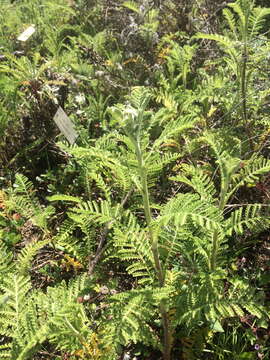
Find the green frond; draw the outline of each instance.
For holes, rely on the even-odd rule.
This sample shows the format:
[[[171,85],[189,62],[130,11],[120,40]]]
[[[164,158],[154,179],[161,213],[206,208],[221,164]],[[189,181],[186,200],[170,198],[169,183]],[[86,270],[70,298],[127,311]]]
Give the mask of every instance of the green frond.
[[[59,349],[68,351],[82,348],[83,346],[87,346],[88,339],[92,333],[89,327],[89,322],[81,304],[75,302],[71,303],[62,303],[61,309],[59,308],[53,315],[50,319],[49,326],[49,332],[48,337],[51,342]],[[74,317],[73,313],[77,313],[77,317]]]
[[[255,316],[260,319],[261,318],[265,315],[265,310],[262,309],[262,307],[254,302],[252,303],[247,303],[242,306],[251,314]],[[269,318],[269,314],[267,314],[268,319]]]
[[[159,137],[155,141],[153,144],[153,149],[157,149],[158,148],[162,145],[164,145],[171,140],[176,138],[182,134],[184,132],[189,129],[193,128],[196,123],[197,121],[198,123],[198,118],[193,116],[187,115],[189,116],[183,116],[173,121],[167,123]]]
[[[71,301],[75,299],[73,298],[76,297],[80,295],[85,289],[89,289],[93,284],[92,284],[90,279],[87,273],[82,273],[84,274],[79,275],[74,279],[70,280],[67,290],[67,294],[66,298]]]
[[[236,62],[237,62],[238,58],[238,53],[235,47],[236,45],[236,43],[234,41],[223,35],[215,34],[210,34],[198,33],[192,38],[197,39],[206,39],[210,40],[215,41],[220,45],[222,49],[233,57]]]
[[[235,40],[237,40],[237,27],[235,19],[233,13],[227,8],[223,10],[223,15],[225,18],[230,29],[234,35]]]
[[[42,240],[44,241],[39,241],[33,242],[29,244],[23,248],[18,256],[16,264],[18,274],[23,275],[27,275],[31,268],[31,263],[34,257],[41,248],[42,248],[50,242],[50,240]]]
[[[14,360],[11,357],[11,343],[9,342],[10,343],[2,344],[0,346],[0,354],[2,359]]]
[[[54,194],[56,195],[49,196],[46,198],[50,201],[63,201],[79,203],[81,202],[81,199],[77,197],[72,196],[63,194]]]
[[[212,243],[208,240],[210,240],[209,237],[204,236],[206,237],[193,236],[191,240],[189,241],[193,241],[193,253],[189,253],[189,255],[193,256],[193,261],[188,262],[196,269],[198,269],[198,271],[202,271],[206,269],[209,269],[210,265],[210,258],[212,250]]]
[[[159,246],[161,258],[164,262],[164,265],[166,269],[168,265],[169,264],[173,265],[175,261],[175,256],[176,258],[177,254],[180,254],[183,249],[183,243],[181,243],[181,240],[186,236],[188,232],[184,228],[180,234],[178,233],[181,231],[174,231],[165,226],[162,232],[160,232],[159,241]]]
[[[87,223],[102,225],[108,223],[109,221],[116,220],[119,216],[121,212],[121,208],[120,204],[115,205],[117,206],[112,206],[111,203],[106,200],[101,200],[100,202],[94,201],[82,202],[77,208],[73,208],[68,214],[71,219],[80,224]]]
[[[231,213],[229,218],[225,222],[225,228],[226,234],[230,235],[234,232],[241,235],[244,231],[246,229],[252,230],[254,232],[257,230],[261,231],[268,228],[270,226],[270,222],[268,217],[261,214],[261,210],[262,208],[261,204],[250,204],[240,208],[236,210]]]
[[[1,292],[3,293],[6,299],[0,308],[0,329],[1,334],[7,336],[12,337],[14,332],[19,326],[20,321],[23,313],[27,304],[27,295],[31,288],[30,278],[27,276],[23,276],[16,274],[10,274],[5,277],[0,285]]]
[[[102,191],[104,195],[106,200],[109,202],[110,202],[111,194],[110,188],[108,187],[103,178],[101,175],[95,172],[88,172],[87,175],[89,178],[90,179],[94,180],[98,188]]]
[[[236,158],[240,157],[241,153],[241,143],[240,139],[230,134],[226,134],[226,131],[222,131],[222,133],[218,130],[208,131],[204,132],[202,136],[194,141],[205,143],[209,145],[212,151],[215,158],[219,161],[221,161],[225,154],[225,158]],[[229,133],[229,128],[228,131]]]
[[[80,241],[72,235],[73,232],[76,228],[76,223],[70,219],[66,219],[61,225],[57,233],[52,239],[51,241],[55,244],[56,248],[63,250],[69,254],[71,254],[80,260],[81,260],[81,258],[79,254],[80,245]]]
[[[205,201],[201,200],[198,195],[192,194],[178,194],[175,198],[171,199],[163,208],[161,214],[157,219],[157,221],[159,224],[164,226],[169,224],[173,225],[177,227],[181,227],[189,221],[194,221],[198,225],[208,230],[218,230],[221,226],[221,215],[217,207],[214,206]]]
[[[14,210],[32,221],[34,225],[38,226],[40,228],[46,233],[48,229],[48,221],[54,213],[55,209],[51,206],[46,207],[41,205],[39,201],[35,195],[35,191],[33,185],[24,175],[20,174],[16,174],[14,189],[10,193],[6,205],[9,210]]]
[[[38,311],[35,302],[35,298],[28,298],[28,302],[27,306],[22,314],[22,316],[17,328],[13,335],[13,338],[11,350],[11,358],[19,360],[27,360],[33,356],[42,343],[46,340],[48,331],[48,326],[46,322],[40,322],[38,318]]]
[[[103,164],[107,164],[111,162],[112,162],[113,164],[114,160],[110,152],[103,149],[102,150],[98,147],[90,147],[86,148],[80,147],[75,147],[71,148],[66,149],[70,154],[76,158],[76,160],[84,160],[84,159],[89,161],[92,158],[99,161]]]
[[[166,153],[161,155],[160,153],[159,155],[156,149],[156,153],[153,154],[153,156],[149,155],[149,157],[145,159],[145,170],[147,174],[148,178],[148,182],[149,188],[155,185],[159,178],[162,169],[167,165],[176,161],[180,156],[179,154]]]
[[[217,136],[220,132],[207,132],[198,140],[204,142],[208,144],[213,152],[216,159],[216,163],[218,164],[218,169],[220,173],[220,177],[221,185],[220,183],[221,191],[227,199],[229,198],[227,193],[231,182],[233,177],[238,171],[241,167],[242,163],[241,159],[239,158],[240,148],[240,144],[239,140],[234,137],[230,136]]]
[[[88,343],[88,339],[91,334],[90,325],[82,304],[78,303],[77,298],[81,292],[83,292],[89,284],[85,275],[79,277],[67,285],[64,281],[55,287],[48,287],[45,293],[41,293],[35,294],[35,302],[38,309],[39,318],[42,323],[46,323],[47,328],[46,333],[46,337],[51,343],[55,344],[58,349],[73,351],[80,349]]]
[[[256,36],[262,28],[266,20],[266,17],[270,15],[270,9],[268,8],[254,8],[249,18],[249,36],[251,39],[255,37],[253,36]]]
[[[155,313],[155,302],[152,289],[141,289],[118,294],[110,298],[110,307],[107,314],[112,318],[111,322],[106,324],[101,330],[102,340],[104,347],[111,347],[114,349],[121,345],[126,345],[130,343],[137,343],[141,341],[147,345],[153,345],[156,349],[160,347],[158,336],[152,328],[148,324],[150,319]]]
[[[207,200],[213,203],[216,191],[215,187],[209,175],[201,168],[186,164],[182,164],[180,170],[181,174],[175,176],[170,178],[170,180],[177,181],[184,183],[192,188],[196,192],[199,194],[202,200]]]
[[[107,226],[112,227],[119,222],[122,216],[122,208],[120,203],[114,206],[111,205],[110,201],[104,200],[99,202],[95,201],[81,202],[74,207],[70,208],[67,214],[69,219],[66,219],[60,227],[57,235],[52,240],[56,247],[61,250],[76,257],[81,262],[85,262],[85,259],[88,254],[93,251],[96,245],[97,235],[97,227],[102,227]],[[76,229],[80,229],[83,235],[80,239],[75,237],[73,233]]]
[[[232,179],[232,186],[229,193],[228,198],[233,194],[242,186],[250,184],[253,184],[259,181],[259,177],[263,175],[268,173],[270,170],[270,160],[265,158],[261,156],[257,156],[245,161],[243,161],[240,171],[233,176]]]
[[[159,236],[159,243],[160,259],[161,259],[165,269],[167,269],[166,273],[166,278],[169,273],[168,269],[171,268],[184,274],[192,270],[197,272],[204,271],[209,268],[211,249],[211,237],[207,237],[203,234],[195,234],[187,225],[180,228],[174,229],[171,227],[165,226]]]
[[[0,285],[2,281],[2,280],[6,275],[10,273],[14,270],[13,255],[12,251],[4,244],[1,238],[2,236],[2,231],[0,231]]]
[[[113,134],[112,132],[113,146],[111,146],[111,151],[114,152],[115,152],[115,141],[120,142],[118,143],[124,144],[128,152],[134,152],[134,145],[130,138],[126,135],[124,135],[118,132],[114,132]]]
[[[138,6],[136,2],[132,1],[126,1],[121,5],[129,9],[130,10],[134,11],[135,13],[139,13],[140,11]]]
[[[179,84],[179,81],[181,81],[185,90],[187,86],[187,80],[188,76],[191,71],[191,62],[196,52],[197,48],[196,44],[191,45],[187,45],[181,46],[175,41],[169,39],[169,46],[167,49],[169,50],[167,54],[164,58],[166,59],[166,65],[168,70],[170,82],[171,82],[170,87],[172,89],[176,89]]]
[[[192,289],[188,285],[183,287],[184,294],[180,297],[176,296],[177,308],[178,314],[177,318],[179,323],[191,326],[198,321],[205,321],[213,325],[217,320],[220,324],[223,319],[243,316],[247,303],[252,305],[252,301],[246,288],[243,284],[232,284],[227,296],[220,294],[223,286],[223,278],[227,274],[216,272],[216,273],[204,274],[202,277],[198,278],[199,282],[196,286],[196,281],[194,278]],[[182,305],[180,306],[180,301]]]
[[[130,189],[132,183],[129,175],[130,171],[129,167],[119,159],[121,153],[113,151],[109,151],[102,147],[105,145],[101,143],[100,149],[97,143],[95,147],[86,148],[78,147],[72,149],[68,149],[68,152],[73,155],[76,161],[87,169],[86,176],[88,176],[88,173],[93,173],[93,166],[95,169],[95,173],[100,173],[107,177],[109,176],[114,182],[115,186],[118,186],[125,191]],[[88,172],[88,167],[91,166]]]
[[[147,236],[146,232],[138,228],[133,227],[127,231],[121,231],[119,228],[115,229],[113,239],[116,250],[116,257],[129,263],[126,269],[128,273],[135,277],[138,277],[138,283],[152,283],[155,277],[153,270],[153,257],[151,249],[151,245]]]
[[[238,15],[240,32],[243,37],[243,35],[247,24],[248,18],[248,14],[250,10],[250,0],[247,0],[244,2],[246,6],[243,6],[243,3],[237,1],[231,4],[228,4],[229,7],[233,9],[234,12]]]
[[[35,192],[33,185],[27,178],[27,177],[21,174],[16,174],[14,187],[16,188],[16,192],[18,193],[29,194],[29,195]]]
[[[149,102],[151,97],[151,93],[149,89],[145,87],[141,86],[136,86],[132,88],[131,93],[131,94],[127,96],[128,101],[130,101],[131,105],[140,110],[140,112],[144,112]]]

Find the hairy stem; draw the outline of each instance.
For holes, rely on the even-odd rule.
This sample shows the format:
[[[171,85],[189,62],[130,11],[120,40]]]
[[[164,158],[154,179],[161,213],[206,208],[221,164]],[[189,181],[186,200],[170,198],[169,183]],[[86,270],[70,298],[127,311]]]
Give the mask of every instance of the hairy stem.
[[[218,249],[218,241],[219,243],[218,234],[218,230],[214,230],[212,242],[213,245],[212,250],[210,266],[210,270],[213,271],[215,270],[216,266],[217,257]],[[229,183],[230,183],[229,179],[229,175],[228,177],[223,184],[221,190],[220,194],[219,207],[218,205],[219,210],[223,211],[225,207],[226,203],[226,197],[229,187]]]
[[[145,168],[142,154],[139,142],[137,139],[134,143],[136,151],[136,155],[139,167],[139,172],[141,183],[141,189],[143,201],[144,209],[145,216],[148,229],[148,232],[151,243],[151,248],[154,260],[155,269],[159,283],[160,288],[164,286],[165,278],[160,261],[159,257],[158,244],[156,237],[153,232],[152,225],[152,215],[150,205],[148,186],[147,179],[147,173]],[[164,302],[161,302],[160,307],[160,311],[162,320],[164,336],[163,360],[170,360],[171,355],[171,339],[170,324],[169,319]]]

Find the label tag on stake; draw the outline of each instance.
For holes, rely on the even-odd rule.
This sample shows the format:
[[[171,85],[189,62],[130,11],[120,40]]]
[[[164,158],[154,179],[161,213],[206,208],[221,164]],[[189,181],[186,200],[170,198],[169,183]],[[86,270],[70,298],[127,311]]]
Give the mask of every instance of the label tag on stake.
[[[75,141],[78,136],[78,135],[74,128],[73,124],[65,112],[62,108],[63,107],[59,107],[53,119],[56,124],[63,135],[64,135],[71,145],[74,144]]]
[[[28,40],[30,37],[36,30],[34,26],[32,25],[30,26],[22,33],[18,36],[17,40],[24,42]]]

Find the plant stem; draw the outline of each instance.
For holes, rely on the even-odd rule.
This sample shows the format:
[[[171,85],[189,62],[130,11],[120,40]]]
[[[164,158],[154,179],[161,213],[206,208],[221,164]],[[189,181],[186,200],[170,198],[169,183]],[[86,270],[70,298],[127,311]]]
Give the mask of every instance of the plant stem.
[[[159,283],[160,288],[164,287],[165,279],[164,272],[163,272],[159,257],[158,242],[153,232],[152,225],[152,215],[150,205],[148,186],[147,179],[147,173],[145,168],[139,140],[133,140],[135,147],[136,155],[139,167],[139,172],[141,183],[141,189],[143,201],[144,209],[145,216],[148,229],[148,232],[151,244],[151,248],[154,260],[155,269]],[[164,337],[163,360],[170,360],[171,354],[171,344],[170,323],[169,319],[164,302],[162,301],[160,305],[160,310],[162,321],[163,327]]]
[[[212,242],[213,244],[211,257],[210,268],[211,271],[214,271],[216,267],[217,254],[218,250],[218,230],[214,230],[213,236],[213,240]],[[226,178],[224,184],[222,184],[222,186],[220,194],[219,206],[218,207],[220,211],[223,211],[225,207],[226,203],[226,196],[228,191],[229,185],[229,178],[230,177]]]

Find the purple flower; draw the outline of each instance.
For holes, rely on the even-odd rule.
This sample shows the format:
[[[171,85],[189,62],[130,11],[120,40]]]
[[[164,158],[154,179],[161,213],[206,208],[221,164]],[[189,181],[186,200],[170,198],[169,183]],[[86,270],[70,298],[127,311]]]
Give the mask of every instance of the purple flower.
[[[255,344],[254,348],[257,352],[260,348],[260,345],[259,344]]]

